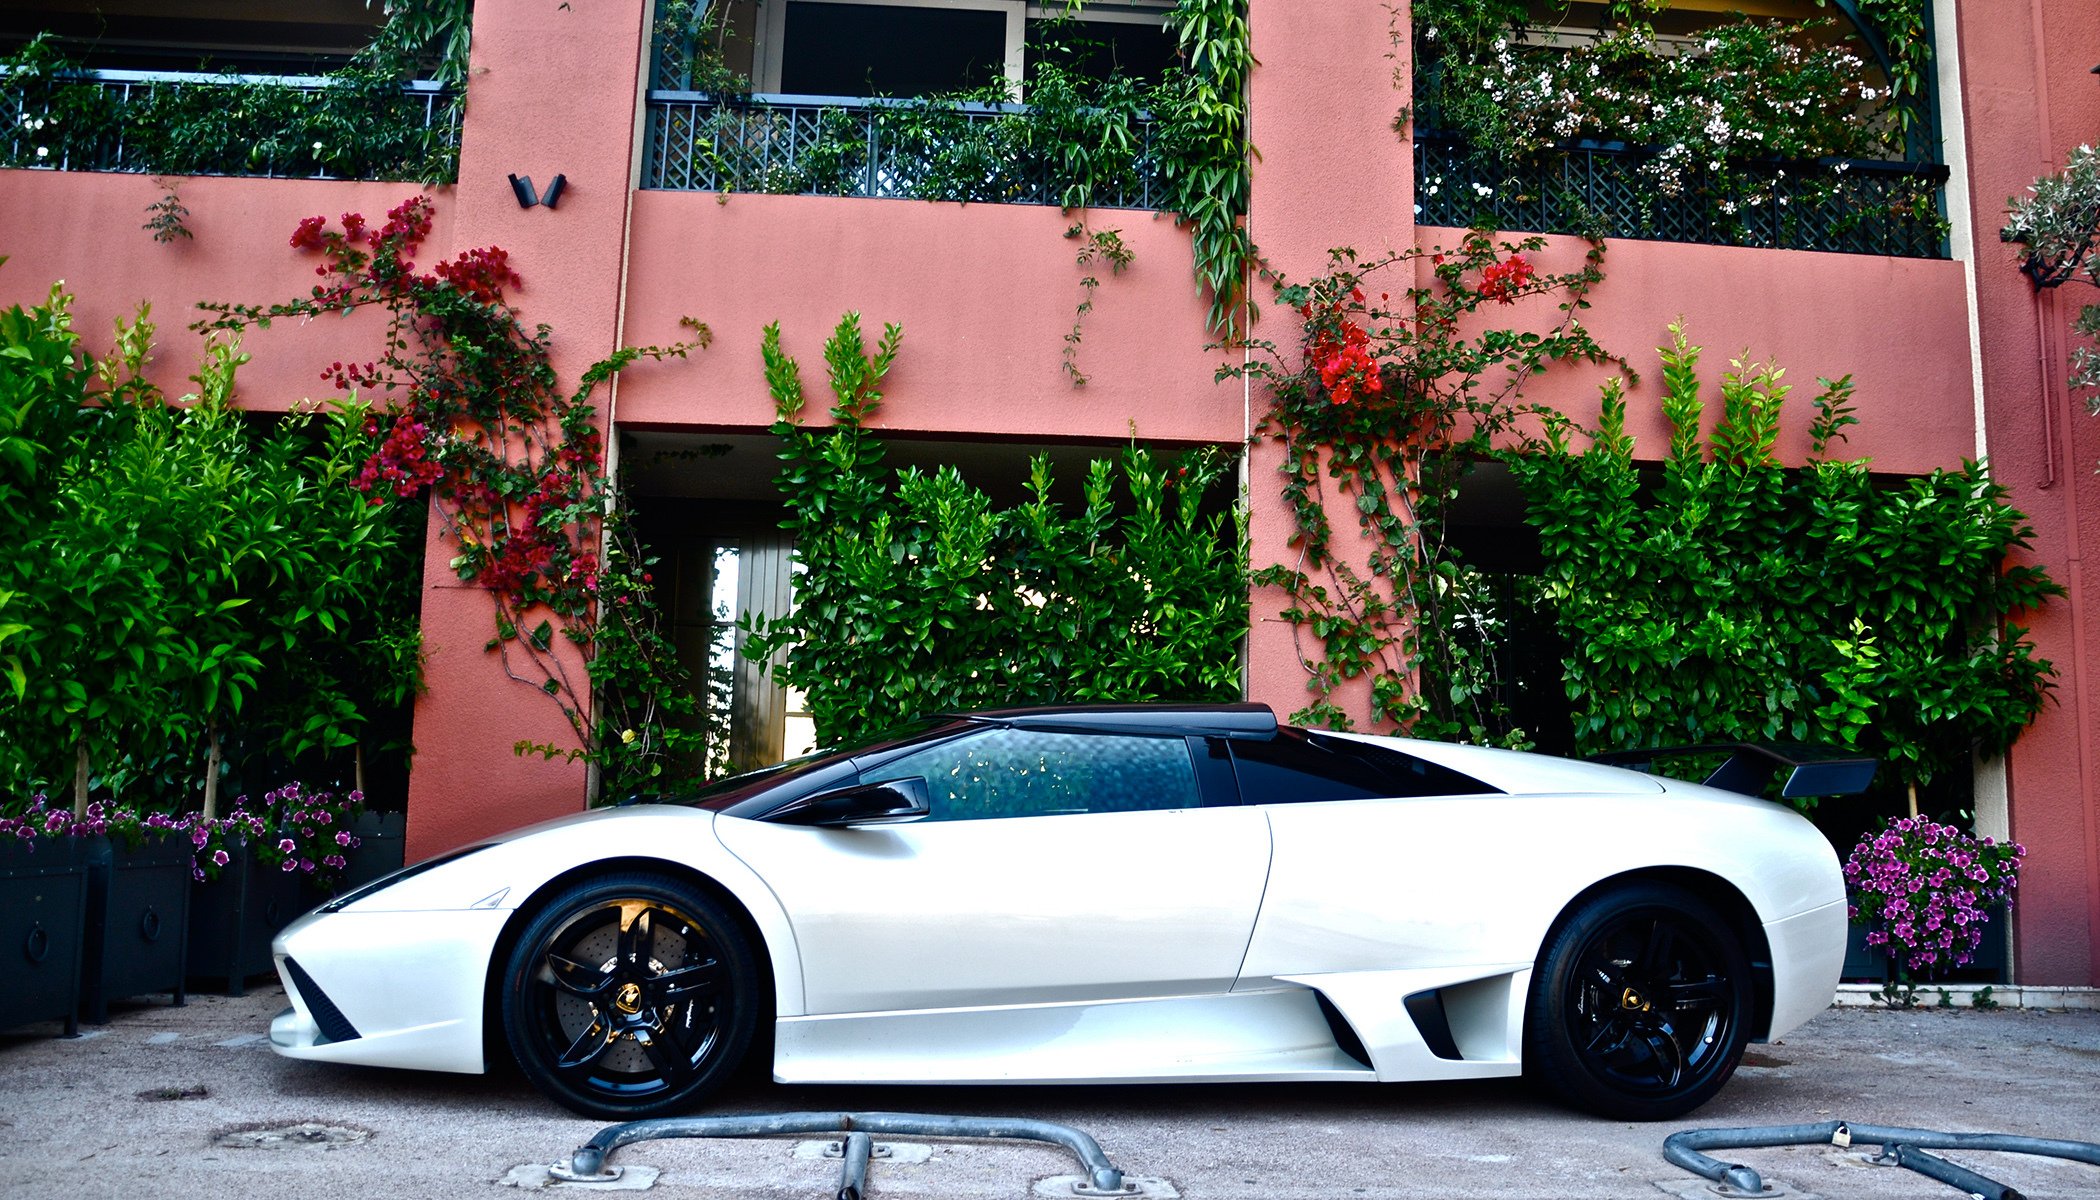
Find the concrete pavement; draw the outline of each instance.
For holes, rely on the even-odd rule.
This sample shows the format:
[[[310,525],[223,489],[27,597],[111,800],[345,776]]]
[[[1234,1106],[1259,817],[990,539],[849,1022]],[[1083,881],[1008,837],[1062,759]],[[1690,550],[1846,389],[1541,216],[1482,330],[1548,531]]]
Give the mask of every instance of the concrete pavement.
[[[1538,1101],[1521,1084],[956,1088],[742,1086],[709,1107],[708,1113],[880,1110],[1033,1117],[1089,1131],[1126,1173],[1162,1177],[1187,1200],[1374,1200],[1395,1197],[1649,1197],[1715,1194],[1661,1159],[1661,1140],[1676,1128],[1846,1121],[2100,1141],[2100,1012],[1865,1011],[1832,1009],[1777,1045],[1753,1047],[1742,1071],[1717,1100],[1684,1122],[1646,1126],[1589,1119]],[[195,996],[186,1008],[130,1005],[80,1041],[52,1038],[56,1025],[0,1034],[0,1196],[124,1198],[266,1195],[294,1200],[385,1197],[520,1196],[500,1183],[517,1165],[555,1161],[603,1126],[545,1103],[514,1075],[475,1077],[396,1072],[296,1062],[271,1054],[262,1035],[283,994],[268,986],[241,998]],[[647,1194],[684,1200],[828,1200],[837,1192],[838,1164],[784,1141],[647,1142],[620,1150],[611,1161],[660,1169]],[[929,1140],[925,1162],[876,1162],[868,1200],[1027,1198],[1038,1179],[1078,1173],[1075,1161],[1055,1148]],[[1885,1200],[1959,1196],[1953,1190],[1900,1169],[1866,1165],[1859,1151],[1801,1148],[1733,1152],[1794,1195]],[[1996,1154],[1952,1154],[1953,1158],[2038,1198],[2100,1196],[2100,1167]]]

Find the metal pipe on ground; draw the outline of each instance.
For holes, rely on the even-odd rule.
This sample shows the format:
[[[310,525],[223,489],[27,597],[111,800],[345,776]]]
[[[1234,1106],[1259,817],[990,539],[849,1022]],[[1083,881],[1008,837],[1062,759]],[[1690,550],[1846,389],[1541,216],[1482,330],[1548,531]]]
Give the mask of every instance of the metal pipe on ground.
[[[601,1130],[549,1173],[567,1182],[604,1182],[618,1178],[619,1168],[608,1168],[605,1161],[612,1151],[635,1142],[675,1138],[765,1137],[791,1134],[846,1133],[847,1170],[840,1189],[841,1200],[864,1190],[869,1139],[861,1139],[862,1160],[857,1178],[854,1171],[855,1133],[1034,1141],[1061,1146],[1073,1153],[1086,1169],[1091,1189],[1102,1194],[1124,1191],[1123,1172],[1116,1168],[1091,1136],[1071,1126],[1023,1118],[969,1117],[903,1113],[816,1113],[806,1112],[694,1118],[662,1118],[614,1124]]]
[[[1701,1151],[1822,1144],[1848,1146],[1856,1142],[1884,1147],[1882,1158],[1988,1200],[2024,1200],[2019,1191],[1923,1151],[1933,1148],[2014,1153],[2060,1158],[2100,1166],[2100,1144],[1995,1133],[1961,1133],[1832,1122],[1779,1126],[1685,1130],[1670,1136],[1664,1142],[1664,1157],[1672,1164],[1741,1192],[1755,1195],[1764,1189],[1762,1177],[1753,1168],[1712,1158]]]

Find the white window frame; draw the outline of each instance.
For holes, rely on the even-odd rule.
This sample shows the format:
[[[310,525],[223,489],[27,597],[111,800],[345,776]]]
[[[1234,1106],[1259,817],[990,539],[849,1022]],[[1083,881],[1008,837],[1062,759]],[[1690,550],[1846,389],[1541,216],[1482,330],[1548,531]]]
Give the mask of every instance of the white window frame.
[[[790,3],[848,3],[862,6],[999,12],[1005,15],[1004,77],[1017,88],[1025,73],[1026,30],[1028,21],[1049,19],[1065,14],[1066,5],[1025,0],[777,0],[760,4],[754,55],[754,92],[779,93],[785,45],[786,10]],[[1124,0],[1118,3],[1087,4],[1077,15],[1087,21],[1161,25],[1175,0]]]

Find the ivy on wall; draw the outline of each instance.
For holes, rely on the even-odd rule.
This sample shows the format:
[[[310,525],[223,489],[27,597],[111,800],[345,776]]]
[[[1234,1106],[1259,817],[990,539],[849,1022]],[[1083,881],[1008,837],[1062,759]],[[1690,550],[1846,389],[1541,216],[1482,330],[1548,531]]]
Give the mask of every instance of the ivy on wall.
[[[1048,460],[1034,460],[1024,503],[1002,510],[949,466],[932,473],[886,468],[884,447],[867,424],[881,404],[881,382],[901,347],[902,329],[891,324],[870,350],[856,314],[848,313],[827,341],[824,355],[834,399],[829,428],[802,425],[804,393],[799,364],[782,350],[778,325],[767,328],[762,350],[783,448],[779,481],[795,543],[794,612],[776,620],[746,614],[747,654],[761,661],[777,656],[781,682],[806,692],[819,744],[935,712],[1029,703],[1156,700],[1225,701],[1240,698],[1239,648],[1247,617],[1244,533],[1237,521],[1206,507],[1206,498],[1230,478],[1228,462],[1207,451],[1172,460],[1137,447],[1091,464],[1077,509],[1054,502]]]
[[[1618,384],[1607,387],[1599,427],[1578,452],[1564,418],[1527,451],[1502,455],[1521,484],[1545,560],[1544,599],[1570,649],[1562,674],[1580,752],[1724,740],[1808,741],[1860,747],[1913,785],[1968,766],[1971,754],[2001,755],[2045,702],[2053,672],[2015,620],[2062,591],[2039,567],[2007,564],[2031,531],[1978,463],[1903,480],[1874,480],[1865,461],[1833,457],[1852,417],[1850,377],[1821,381],[1813,399],[1812,453],[1805,469],[1783,468],[1774,451],[1791,386],[1778,365],[1736,360],[1722,377],[1720,422],[1702,437],[1698,350],[1675,325],[1664,350],[1661,407],[1673,433],[1657,479],[1644,479],[1625,428],[1626,404]]]

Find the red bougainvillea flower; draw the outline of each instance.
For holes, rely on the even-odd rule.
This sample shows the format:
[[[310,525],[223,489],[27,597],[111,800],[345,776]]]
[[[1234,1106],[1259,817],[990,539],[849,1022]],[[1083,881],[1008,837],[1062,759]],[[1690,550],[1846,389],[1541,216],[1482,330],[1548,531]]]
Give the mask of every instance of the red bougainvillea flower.
[[[1308,348],[1308,360],[1335,405],[1347,405],[1362,397],[1383,394],[1383,384],[1376,362],[1369,349],[1369,335],[1361,325],[1340,312],[1338,305],[1333,314],[1333,327],[1317,329]],[[1361,291],[1353,295],[1360,303]]]
[[[1507,260],[1491,264],[1483,270],[1479,292],[1482,297],[1496,300],[1504,304],[1514,303],[1516,293],[1533,279],[1536,269],[1520,255],[1513,253]]]

